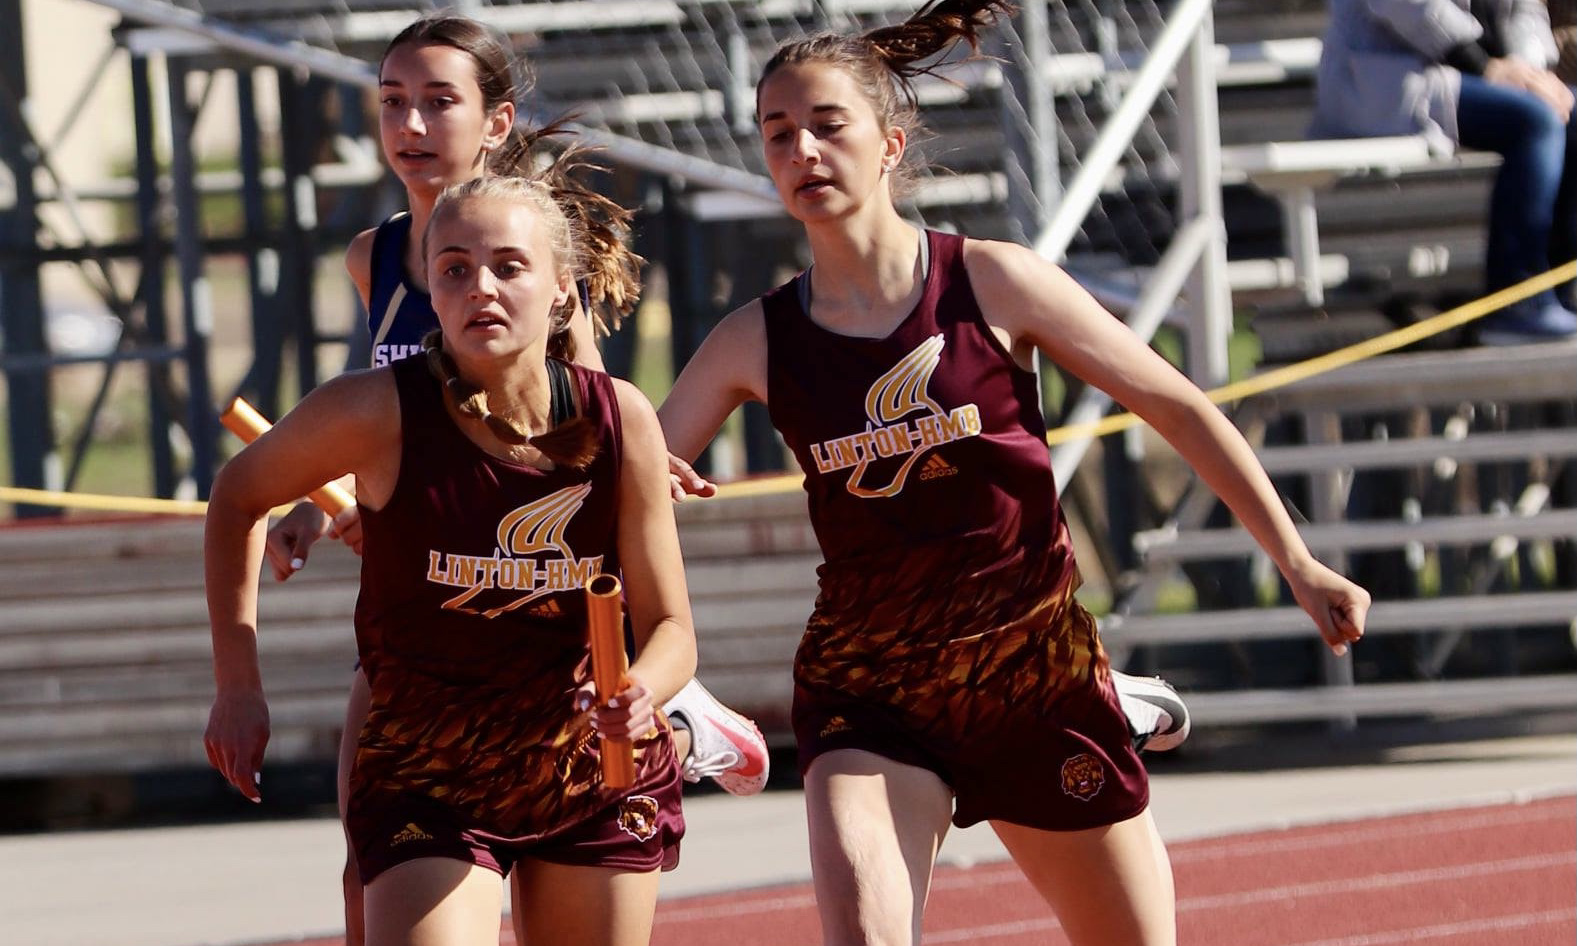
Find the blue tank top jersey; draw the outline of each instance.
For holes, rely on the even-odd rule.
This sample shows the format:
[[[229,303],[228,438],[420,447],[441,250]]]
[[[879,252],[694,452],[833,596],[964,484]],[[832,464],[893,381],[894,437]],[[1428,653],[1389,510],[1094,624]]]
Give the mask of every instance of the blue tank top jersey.
[[[404,269],[404,251],[411,233],[412,217],[408,212],[400,212],[379,225],[375,233],[371,255],[371,288],[369,298],[368,327],[371,339],[372,366],[379,367],[398,361],[419,351],[422,338],[439,325],[428,294],[411,283]]]

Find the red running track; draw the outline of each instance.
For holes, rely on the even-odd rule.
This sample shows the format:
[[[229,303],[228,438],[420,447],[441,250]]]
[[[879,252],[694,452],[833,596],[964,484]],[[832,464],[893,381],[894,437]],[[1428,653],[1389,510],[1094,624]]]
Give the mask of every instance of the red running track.
[[[1234,836],[1174,844],[1170,849],[1177,886],[1180,943],[1207,946],[1381,946],[1385,944],[1569,946],[1577,942],[1577,799],[1567,797],[1522,805],[1458,810]],[[925,944],[1058,945],[1067,943],[1053,916],[1010,863],[937,870],[925,920]],[[659,909],[653,946],[804,946],[821,941],[809,889],[803,885],[663,902]]]
[[[1170,848],[1178,895],[1179,942],[1184,946],[1389,946],[1396,943],[1441,946],[1572,946],[1577,942],[1577,798],[1563,797],[1516,805],[1461,809],[1174,843]],[[942,868],[936,872],[925,922],[925,946],[954,943],[982,946],[1066,946],[1067,941],[1050,911],[1009,863],[997,863],[968,868]],[[652,946],[812,946],[821,940],[809,885],[800,884],[661,902]],[[300,946],[334,946],[334,939]],[[506,930],[502,946],[514,946]]]

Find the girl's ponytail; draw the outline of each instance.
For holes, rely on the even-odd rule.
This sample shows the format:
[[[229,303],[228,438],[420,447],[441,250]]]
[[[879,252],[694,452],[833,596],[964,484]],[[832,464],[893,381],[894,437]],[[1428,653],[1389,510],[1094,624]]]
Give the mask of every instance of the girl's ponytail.
[[[562,116],[537,129],[512,131],[510,138],[489,159],[489,172],[500,176],[518,176],[545,182],[568,219],[575,236],[577,277],[584,283],[595,332],[601,338],[612,334],[634,308],[640,297],[640,268],[645,261],[629,247],[632,212],[583,183],[584,174],[605,170],[587,160],[588,150],[568,143],[544,160],[542,142],[574,133],[567,128],[574,116]],[[568,360],[573,356],[573,351],[555,352]]]
[[[915,145],[926,135],[919,123],[913,80],[921,75],[938,74],[940,54],[961,40],[977,53],[982,30],[1000,18],[1010,16],[1016,8],[1009,0],[937,0],[927,3],[904,22],[858,34],[820,33],[782,44],[764,66],[757,87],[758,100],[763,83],[780,68],[805,64],[823,64],[847,71],[873,109],[883,129],[903,128],[908,140],[904,163],[890,169],[891,188],[895,197],[905,192],[914,182]]]
[[[936,65],[916,65],[933,58],[959,41],[967,43],[973,53],[978,53],[981,31],[1001,17],[1011,16],[1016,7],[1007,0],[933,0],[900,24],[870,30],[859,37],[882,63],[897,76],[904,85],[921,75],[932,74]]]

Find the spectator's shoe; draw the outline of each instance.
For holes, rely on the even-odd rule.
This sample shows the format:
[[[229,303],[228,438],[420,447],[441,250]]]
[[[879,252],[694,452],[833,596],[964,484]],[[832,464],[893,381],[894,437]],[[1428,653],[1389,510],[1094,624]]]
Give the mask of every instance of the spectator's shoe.
[[[723,705],[694,678],[663,707],[669,717],[678,717],[691,733],[691,751],[681,766],[683,778],[693,784],[708,776],[730,794],[742,797],[759,793],[765,786],[769,775],[770,759],[764,738],[754,722]]]
[[[1510,306],[1484,319],[1478,330],[1478,339],[1481,345],[1498,346],[1527,344],[1560,340],[1577,337],[1577,313],[1559,304],[1549,292]]]
[[[1127,718],[1136,750],[1165,751],[1173,749],[1184,742],[1190,733],[1191,723],[1186,705],[1171,685],[1157,677],[1136,677],[1113,669],[1111,673],[1120,704]]]

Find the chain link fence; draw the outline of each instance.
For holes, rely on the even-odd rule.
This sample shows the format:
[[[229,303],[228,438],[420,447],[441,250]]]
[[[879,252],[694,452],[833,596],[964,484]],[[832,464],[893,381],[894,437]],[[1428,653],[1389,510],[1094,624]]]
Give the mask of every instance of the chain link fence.
[[[777,44],[819,29],[858,30],[902,20],[919,5],[913,0],[560,0],[503,4],[459,4],[459,9],[506,32],[534,76],[533,115],[574,110],[585,123],[655,147],[765,177],[753,120],[754,81]],[[1059,183],[1072,175],[1164,23],[1165,5],[1157,0],[1055,0],[1031,4],[992,31],[986,60],[960,64],[945,81],[925,78],[918,87],[924,123],[935,133],[922,147],[927,164],[911,197],[914,216],[930,225],[1028,242],[1057,203]],[[1159,100],[1069,254],[1108,268],[1152,263],[1173,233],[1172,195],[1175,105],[1168,94]],[[182,7],[363,59],[376,60],[384,42],[426,6],[352,0],[277,0],[264,4],[222,0],[181,0]],[[707,215],[736,217],[774,213],[769,201],[709,203]]]

